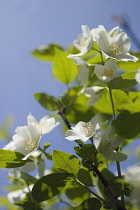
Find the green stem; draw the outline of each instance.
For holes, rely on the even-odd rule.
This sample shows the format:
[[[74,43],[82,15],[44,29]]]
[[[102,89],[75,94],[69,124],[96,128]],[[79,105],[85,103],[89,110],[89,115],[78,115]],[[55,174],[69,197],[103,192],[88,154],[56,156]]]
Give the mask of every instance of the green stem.
[[[104,62],[102,52],[100,51],[101,60],[103,65],[104,65]]]
[[[76,178],[76,182],[80,185],[86,189],[92,194],[104,203],[105,203],[105,200],[98,195],[87,187],[80,181],[77,179]]]
[[[110,98],[112,109],[113,116],[113,120],[115,120],[115,110],[113,98],[112,93],[112,91],[109,83],[107,83],[108,85]]]
[[[113,120],[115,120],[115,108],[112,94],[112,90],[109,83],[108,84],[109,92],[112,109],[113,115]],[[120,162],[116,161],[117,170],[118,172],[118,176],[121,177],[121,171]],[[123,188],[121,194],[121,199],[124,204],[124,195]],[[119,147],[115,150],[118,151]]]
[[[47,158],[49,157],[47,153],[40,147],[38,149],[43,153],[44,153]]]

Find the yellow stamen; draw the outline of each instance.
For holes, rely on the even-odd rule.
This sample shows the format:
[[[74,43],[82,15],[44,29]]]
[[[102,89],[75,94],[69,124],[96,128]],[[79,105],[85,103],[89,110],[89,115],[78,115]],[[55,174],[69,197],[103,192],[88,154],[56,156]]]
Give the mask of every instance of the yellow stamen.
[[[109,70],[105,69],[102,75],[102,76],[106,76],[111,78],[113,75],[113,70],[111,69]]]
[[[36,144],[35,145],[34,139],[28,139],[26,142],[27,147],[26,145],[25,149],[28,150],[30,150],[34,148],[35,148]]]
[[[109,48],[111,53],[115,55],[121,55],[122,53],[123,48],[116,44],[116,42],[115,42],[111,44]]]

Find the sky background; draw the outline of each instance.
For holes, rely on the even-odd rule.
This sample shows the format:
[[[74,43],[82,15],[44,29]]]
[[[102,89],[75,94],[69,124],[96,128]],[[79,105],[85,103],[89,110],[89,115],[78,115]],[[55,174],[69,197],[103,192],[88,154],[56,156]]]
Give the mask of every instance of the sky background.
[[[16,127],[26,125],[26,117],[31,112],[38,120],[46,114],[46,110],[39,105],[34,98],[32,94],[39,92],[45,92],[55,96],[62,95],[66,87],[52,77],[51,68],[51,64],[40,61],[31,56],[30,52],[34,49],[40,46],[52,43],[56,43],[66,47],[72,44],[75,39],[81,32],[81,25],[88,25],[90,29],[98,27],[98,25],[104,25],[108,31],[117,25],[112,18],[113,15],[119,15],[123,16],[130,21],[131,26],[137,37],[140,37],[140,26],[139,22],[140,16],[140,4],[138,0],[129,1],[127,0],[118,0],[114,1],[110,0],[34,0],[0,0],[0,111],[0,123],[2,124],[7,116],[12,115],[14,120],[10,130],[10,134],[13,135]],[[43,143],[48,142],[52,143],[52,149],[55,149],[71,153],[74,144],[65,140],[61,132],[61,126],[57,126],[51,133],[47,135],[43,141]],[[7,182],[5,170],[0,169],[0,195],[6,194],[3,190],[2,185]],[[138,50],[136,46],[132,43],[131,50]],[[0,145],[1,149],[6,143],[1,140]],[[140,146],[138,141],[135,143]]]

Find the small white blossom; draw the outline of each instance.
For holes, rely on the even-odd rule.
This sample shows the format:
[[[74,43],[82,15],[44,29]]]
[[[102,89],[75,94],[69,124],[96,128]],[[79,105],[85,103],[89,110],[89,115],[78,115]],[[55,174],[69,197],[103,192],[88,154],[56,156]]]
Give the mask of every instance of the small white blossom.
[[[11,203],[15,203],[21,201],[25,198],[27,193],[29,193],[29,189],[31,191],[33,187],[33,185],[29,185],[29,186],[23,189],[18,190],[11,192],[7,194],[7,197],[10,202]]]
[[[75,56],[81,56],[85,54],[90,50],[92,49],[92,47],[93,41],[91,32],[88,26],[87,25],[83,25],[81,26],[82,28],[83,34],[78,35],[77,40],[74,41],[74,46],[81,52],[77,54],[72,55]],[[71,56],[70,54],[68,57]]]
[[[117,72],[118,72],[119,68],[116,62],[112,60],[107,60],[104,65],[96,65],[95,68],[94,72],[99,79],[105,82],[109,82],[110,81],[115,77]]]
[[[81,58],[71,55],[70,54],[69,58],[73,58],[75,62],[79,73],[78,76],[78,80],[81,81],[81,85],[85,85],[88,80],[89,72],[88,64],[83,60]]]
[[[129,51],[130,49],[130,40],[126,33],[122,32],[117,26],[116,29],[116,33],[114,28],[109,34],[107,31],[100,31],[98,40],[97,41],[99,47],[103,54],[106,59],[110,58],[121,61],[132,61],[136,62],[138,59],[137,57],[130,55]]]
[[[97,134],[95,137],[95,144],[97,148],[97,150],[106,160],[115,161],[123,161],[127,159],[127,155],[124,154],[120,152],[115,151],[119,145],[123,143],[125,139],[124,137],[116,136],[114,136],[115,132],[115,130],[113,126],[111,126],[102,134]]]
[[[30,125],[34,126],[35,127],[40,131],[41,135],[47,134],[48,133],[54,129],[52,128],[54,128],[60,123],[56,122],[55,123],[55,118],[51,117],[50,119],[48,115],[47,117],[47,115],[42,118],[41,119],[39,122],[30,114],[27,116],[27,124]]]
[[[16,134],[13,137],[13,141],[12,141],[3,148],[4,149],[19,152],[25,155],[26,156],[22,159],[25,160],[35,152],[38,148],[40,141],[41,136],[39,130],[35,127],[31,125],[30,125],[28,126],[17,127],[15,131]]]
[[[91,30],[92,37],[93,41],[98,41],[99,37],[99,33],[102,31],[106,31],[106,30],[103,25],[99,25],[98,28],[95,28]]]
[[[140,68],[135,76],[135,80],[140,84]]]
[[[126,172],[125,178],[129,183],[133,185],[133,189],[131,195],[132,201],[135,206],[139,209],[140,209],[140,196],[139,198],[140,192],[140,166],[135,165],[133,166],[132,166],[127,169],[127,174]]]
[[[94,116],[90,121],[86,123],[82,121],[80,121],[80,122],[76,124],[76,126],[71,128],[71,129],[66,132],[65,137],[67,139],[71,141],[80,139],[84,142],[86,141],[96,133],[104,123],[102,123],[101,115],[99,114],[98,114]]]
[[[103,87],[95,86],[93,87],[89,87],[87,88],[82,92],[86,94],[86,96],[90,98],[87,103],[90,107],[91,106],[98,102],[101,96],[101,91],[99,90],[102,90],[106,88],[107,87]]]

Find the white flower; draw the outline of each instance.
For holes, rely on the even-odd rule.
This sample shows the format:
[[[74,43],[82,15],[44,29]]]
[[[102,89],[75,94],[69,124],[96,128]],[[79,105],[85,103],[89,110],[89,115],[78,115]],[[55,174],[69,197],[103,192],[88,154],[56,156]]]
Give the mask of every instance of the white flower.
[[[31,191],[33,187],[33,185],[29,185],[29,186],[23,189],[18,190],[8,193],[7,196],[8,199],[11,203],[15,203],[23,200],[26,196],[26,195],[29,191],[30,190]]]
[[[132,166],[127,169],[127,174],[126,172],[125,178],[129,183],[133,185],[133,189],[131,193],[131,196],[133,204],[139,209],[140,209],[140,197],[139,199],[140,191],[140,166],[135,165],[133,166]]]
[[[131,184],[136,187],[139,186],[140,188],[140,166],[136,165],[132,166],[131,165],[128,169],[127,167],[127,172],[125,176],[125,179]]]
[[[94,116],[90,121],[86,123],[82,121],[80,121],[80,122],[76,124],[76,126],[71,128],[71,129],[66,132],[65,137],[67,139],[71,141],[74,140],[80,139],[85,142],[86,141],[96,133],[104,123],[101,122],[101,116],[102,115],[98,114]]]
[[[30,125],[28,126],[17,127],[15,131],[16,133],[13,137],[13,141],[6,145],[3,149],[11,150],[14,151],[19,152],[25,155],[26,156],[22,159],[25,160],[37,150],[39,145],[41,136],[39,130],[35,127],[31,125]]]
[[[103,54],[106,59],[110,58],[121,61],[130,61],[128,60],[135,61],[135,63],[138,59],[137,57],[133,56],[128,53],[130,49],[130,40],[127,35],[127,34],[123,32],[117,27],[117,31],[116,33],[114,32],[115,30],[112,32],[111,31],[111,35],[113,33],[112,37],[107,31],[102,31],[99,33],[99,37],[97,41],[99,47]]]
[[[74,41],[74,45],[80,52],[79,54],[75,54],[72,56],[81,56],[85,54],[90,50],[92,49],[92,47],[93,41],[91,32],[88,26],[87,25],[83,25],[81,26],[82,28],[83,34],[78,35],[77,40]],[[68,57],[71,56],[70,54]]]
[[[85,93],[87,97],[89,97],[90,98],[87,103],[90,107],[91,106],[98,102],[99,98],[100,100],[101,95],[101,91],[99,90],[102,90],[106,88],[107,87],[103,87],[95,86],[93,87],[89,87],[85,89],[84,89],[83,93]]]
[[[139,69],[137,74],[135,75],[135,79],[140,85],[140,69]]]
[[[120,144],[124,142],[125,138],[124,137],[116,136],[114,138],[115,130],[113,126],[111,126],[102,134],[97,134],[95,137],[95,144],[97,148],[97,150],[106,160],[115,161],[122,161],[126,160],[127,157],[128,156],[120,152],[115,151]]]
[[[75,62],[79,73],[78,76],[78,80],[81,81],[81,85],[85,85],[88,80],[89,72],[88,64],[83,60],[81,58],[71,55],[69,55],[69,58],[73,58]]]
[[[39,122],[30,114],[27,116],[27,124],[30,125],[34,126],[35,127],[40,131],[41,135],[47,134],[48,133],[54,129],[52,128],[55,128],[59,123],[57,122],[56,124],[55,119],[56,118],[51,117],[50,119],[48,115],[47,117],[47,115],[42,118]]]
[[[106,30],[103,25],[99,25],[98,28],[95,28],[91,30],[91,34],[92,34],[93,41],[98,41],[99,37],[99,33],[102,31],[106,31]]]
[[[107,60],[104,65],[96,65],[94,71],[94,72],[99,79],[105,82],[109,82],[110,81],[115,77],[117,72],[118,72],[119,68],[116,62],[112,60]]]

